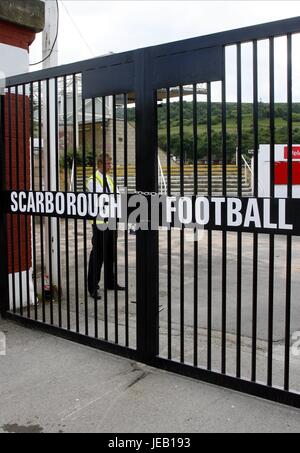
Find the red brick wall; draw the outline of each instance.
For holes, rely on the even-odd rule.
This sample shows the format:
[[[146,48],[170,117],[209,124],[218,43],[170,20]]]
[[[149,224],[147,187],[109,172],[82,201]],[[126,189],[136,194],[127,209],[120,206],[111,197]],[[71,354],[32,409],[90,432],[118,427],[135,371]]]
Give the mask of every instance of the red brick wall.
[[[35,32],[24,27],[1,20],[0,21],[0,35],[1,43],[12,46],[25,49],[29,51],[29,47],[33,42],[35,38]]]
[[[5,96],[5,138],[6,160],[6,184],[7,190],[30,190],[30,112],[29,97],[25,98],[25,119],[23,114],[24,98],[20,93],[17,100],[15,94],[10,94],[11,115],[9,120],[9,107],[8,109],[9,95]],[[7,216],[8,244],[8,259],[9,273],[27,270],[27,253],[28,257],[29,269],[32,265],[31,242],[31,218],[20,215],[19,220],[17,215]],[[27,224],[27,238],[28,248],[26,252],[26,222]],[[19,247],[21,252],[21,260],[19,260]],[[11,134],[9,128],[9,121],[11,121]],[[14,270],[12,267],[13,259],[14,257]],[[17,112],[16,103],[18,106],[18,115]],[[18,137],[17,134],[17,126],[18,128]],[[25,135],[24,132],[24,125],[25,127]],[[25,173],[25,166],[26,168],[26,176]]]

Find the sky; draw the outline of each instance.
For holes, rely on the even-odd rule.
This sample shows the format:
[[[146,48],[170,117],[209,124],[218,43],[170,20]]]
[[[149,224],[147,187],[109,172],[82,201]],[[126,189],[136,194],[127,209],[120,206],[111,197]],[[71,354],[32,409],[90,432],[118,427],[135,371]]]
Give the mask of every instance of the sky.
[[[134,49],[203,35],[282,19],[291,17],[300,16],[300,1],[269,0],[265,1],[220,1],[214,0],[208,1],[196,0],[192,1],[172,0],[137,1],[71,0],[59,0],[60,12],[60,22],[58,38],[59,64],[63,64],[91,58],[113,52],[115,53]],[[278,74],[278,86],[283,86],[286,70],[283,65],[286,59],[285,44],[279,40],[278,45],[279,58],[274,67]],[[34,63],[41,60],[41,33],[31,47],[30,56],[30,62]],[[243,67],[248,67],[251,62],[251,52],[245,44],[243,51]],[[268,57],[267,53],[262,44],[259,56],[263,70],[267,66],[263,63]],[[250,95],[251,79],[245,74],[244,80],[246,97]],[[234,75],[232,72],[231,83],[228,76],[228,97],[234,97],[230,87],[234,87]],[[263,80],[260,85],[261,90],[260,96],[263,101],[267,94]],[[300,66],[294,66],[294,77],[300,79]],[[278,90],[278,100],[284,100],[286,94]],[[296,97],[300,99],[300,87],[294,89]],[[231,62],[230,66],[234,66],[234,52],[231,52]],[[300,54],[300,38],[299,41],[299,53],[294,45],[294,52]],[[40,69],[37,65],[31,69]]]
[[[204,1],[200,0],[188,1],[157,0],[153,1],[137,1],[71,0],[59,0],[60,8],[59,53],[59,62],[63,64],[97,56],[111,52],[119,52],[217,32],[296,16],[300,16],[300,1],[259,1]],[[40,61],[41,51],[41,39],[38,38],[31,49],[31,62]],[[78,32],[66,11],[65,6],[80,31]]]

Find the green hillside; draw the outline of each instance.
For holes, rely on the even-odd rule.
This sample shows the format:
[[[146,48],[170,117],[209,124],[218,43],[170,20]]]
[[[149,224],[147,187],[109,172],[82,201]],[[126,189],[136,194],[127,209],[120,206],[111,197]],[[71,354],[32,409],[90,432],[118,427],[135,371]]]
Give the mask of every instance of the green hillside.
[[[212,139],[213,159],[222,159],[222,107],[221,103],[212,103]],[[228,163],[234,159],[237,145],[237,105],[234,103],[227,103],[227,141]],[[253,105],[249,103],[244,103],[242,107],[242,151],[246,154],[254,145],[253,122]],[[183,106],[184,142],[184,152],[188,161],[193,159],[193,103],[184,101]],[[197,109],[198,141],[197,149],[198,153],[198,159],[205,159],[207,156],[207,107],[206,103],[198,103]],[[275,106],[275,129],[276,143],[280,144],[284,144],[288,142],[287,131],[287,121],[288,113],[287,104],[278,102]],[[179,102],[170,103],[171,129],[171,153],[176,156],[180,156],[180,135],[179,131],[180,121]],[[265,103],[259,103],[259,143],[270,143],[270,132],[269,105]],[[163,150],[167,151],[166,122],[167,112],[165,103],[158,107],[158,139],[159,145]],[[300,143],[300,103],[293,103],[293,143]],[[134,110],[129,111],[130,120],[134,120]]]

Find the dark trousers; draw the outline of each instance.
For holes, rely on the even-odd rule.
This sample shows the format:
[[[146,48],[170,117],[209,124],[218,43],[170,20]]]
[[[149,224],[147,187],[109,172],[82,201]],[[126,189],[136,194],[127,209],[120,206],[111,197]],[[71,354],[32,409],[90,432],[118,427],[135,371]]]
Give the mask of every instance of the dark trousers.
[[[97,291],[101,277],[101,271],[103,263],[105,267],[105,275],[106,285],[111,288],[114,284],[114,246],[114,238],[115,232],[109,230],[103,231],[99,230],[94,224],[93,228],[92,249],[90,256],[88,274],[88,287],[89,293],[93,295]]]

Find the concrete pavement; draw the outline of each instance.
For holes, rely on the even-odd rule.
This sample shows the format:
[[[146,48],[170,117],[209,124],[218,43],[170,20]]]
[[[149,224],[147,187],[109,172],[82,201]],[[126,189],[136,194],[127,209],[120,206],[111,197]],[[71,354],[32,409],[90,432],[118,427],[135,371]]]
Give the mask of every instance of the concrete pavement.
[[[33,330],[19,326],[14,323],[0,320],[0,331],[5,332],[7,340],[7,356],[0,356],[0,432],[40,432],[44,433],[63,432],[103,432],[136,433],[140,432],[159,433],[184,432],[188,433],[223,432],[300,432],[300,411],[213,386],[158,370],[121,358],[85,347]]]

